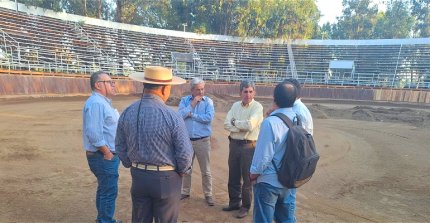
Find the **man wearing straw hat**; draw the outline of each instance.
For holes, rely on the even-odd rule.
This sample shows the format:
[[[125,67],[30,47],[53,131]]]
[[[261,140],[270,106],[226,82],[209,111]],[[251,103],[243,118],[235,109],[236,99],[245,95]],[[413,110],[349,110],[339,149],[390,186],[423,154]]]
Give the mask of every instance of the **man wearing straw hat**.
[[[171,85],[183,84],[186,80],[172,75],[172,70],[164,67],[147,66],[144,73],[132,73],[129,78],[144,83],[144,89],[142,98],[125,109],[119,119],[116,140],[116,149],[123,166],[130,169],[132,180],[131,190],[132,204],[132,222],[176,222],[179,214],[182,176],[190,169],[193,152],[188,133],[184,122],[177,112],[168,107],[165,103],[170,95]]]

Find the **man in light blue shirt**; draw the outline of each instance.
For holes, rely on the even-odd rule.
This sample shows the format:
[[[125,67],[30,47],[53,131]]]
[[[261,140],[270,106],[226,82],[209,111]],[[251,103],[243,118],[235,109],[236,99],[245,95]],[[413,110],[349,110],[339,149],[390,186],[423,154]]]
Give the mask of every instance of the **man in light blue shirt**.
[[[296,222],[295,213],[295,193],[281,185],[282,184],[278,181],[276,169],[278,169],[284,153],[285,152],[288,128],[279,117],[270,116],[265,119],[261,125],[256,147],[250,170],[250,180],[254,182],[254,205],[253,218],[254,222],[266,222],[270,223],[274,220],[277,222]],[[297,91],[294,85],[288,82],[283,82],[276,86],[274,92],[274,102],[278,108],[270,114],[282,113],[292,120],[295,120],[296,114],[292,108],[297,96]],[[273,166],[272,159],[277,166]]]
[[[93,92],[86,102],[83,109],[83,144],[86,154],[89,166],[91,170],[96,177],[98,182],[96,198],[96,206],[98,213],[96,221],[100,223],[110,222],[118,222],[114,219],[115,207],[115,203],[118,191],[118,177],[119,159],[116,154],[115,145],[115,137],[119,115],[118,111],[112,106],[112,102],[110,98],[115,95],[115,83],[105,71],[99,71],[92,74],[90,78],[90,85]]]
[[[178,111],[184,120],[190,137],[194,152],[193,160],[194,162],[194,157],[197,157],[202,175],[202,186],[206,201],[209,206],[214,206],[212,188],[212,179],[210,167],[210,149],[211,151],[210,137],[212,132],[211,127],[211,123],[214,117],[214,108],[213,101],[208,97],[204,95],[205,82],[199,78],[195,78],[190,81],[191,89],[191,94],[182,98],[179,104]],[[183,178],[182,186],[181,199],[185,199],[190,197],[191,185],[191,170],[190,173],[185,174]]]

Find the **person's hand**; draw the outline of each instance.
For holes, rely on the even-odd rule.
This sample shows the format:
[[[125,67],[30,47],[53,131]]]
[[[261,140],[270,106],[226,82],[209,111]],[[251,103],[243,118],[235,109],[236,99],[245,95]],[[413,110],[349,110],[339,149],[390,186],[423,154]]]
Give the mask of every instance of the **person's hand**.
[[[198,103],[199,102],[201,101],[203,96],[198,95],[198,96],[193,97],[193,99],[191,103],[191,106],[194,108]]]
[[[104,159],[107,160],[112,160],[114,156],[112,152],[108,151],[110,152],[105,153],[104,155]]]
[[[234,118],[232,118],[230,122],[231,124],[231,125],[235,126],[235,123],[236,119]]]
[[[253,184],[255,184],[257,179],[260,175],[261,174],[254,174],[250,173],[249,176],[250,182]]]

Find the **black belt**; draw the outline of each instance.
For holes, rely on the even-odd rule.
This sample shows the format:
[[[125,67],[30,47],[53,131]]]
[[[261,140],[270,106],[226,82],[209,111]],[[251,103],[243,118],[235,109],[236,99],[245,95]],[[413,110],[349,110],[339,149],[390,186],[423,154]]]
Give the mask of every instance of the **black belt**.
[[[194,138],[190,138],[191,141],[195,141],[207,138],[210,136],[203,136],[205,137]]]
[[[234,139],[229,136],[228,138],[229,140],[234,142],[238,144],[247,144],[256,143],[256,140],[242,140]]]

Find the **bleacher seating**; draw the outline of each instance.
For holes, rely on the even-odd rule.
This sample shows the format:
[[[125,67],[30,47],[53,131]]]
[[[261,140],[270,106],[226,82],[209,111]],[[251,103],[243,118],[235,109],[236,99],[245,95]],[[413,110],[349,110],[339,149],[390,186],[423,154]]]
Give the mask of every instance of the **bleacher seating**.
[[[171,35],[169,30],[165,30],[162,35],[131,29],[126,25],[115,28],[88,24],[84,21],[80,22],[29,13],[0,7],[0,67],[4,69],[24,70],[40,72],[77,73],[87,74],[100,69],[105,70],[115,75],[127,75],[133,71],[143,71],[146,65],[160,65],[173,68],[175,73],[186,78],[197,76],[210,80],[239,81],[245,79],[269,83],[277,82],[285,78],[294,77],[306,84],[329,84],[347,86],[390,87],[430,87],[430,39],[404,40],[392,41],[388,40],[360,41],[356,40],[342,41],[331,40],[323,41],[294,41],[289,44],[275,41],[240,41],[232,37],[226,37],[221,40],[217,38],[200,38],[196,35]],[[328,72],[329,64],[333,60],[347,60],[354,61],[355,71],[351,74]]]

